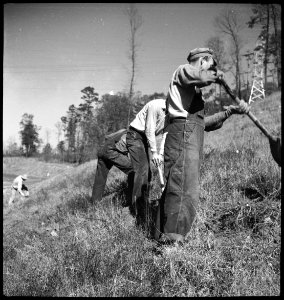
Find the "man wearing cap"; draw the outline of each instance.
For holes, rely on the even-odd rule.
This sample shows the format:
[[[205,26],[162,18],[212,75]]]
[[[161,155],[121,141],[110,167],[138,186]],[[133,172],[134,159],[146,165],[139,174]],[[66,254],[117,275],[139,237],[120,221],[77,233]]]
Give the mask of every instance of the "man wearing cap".
[[[249,107],[243,99],[238,107],[230,105],[226,111],[220,112],[212,116],[205,126],[204,111],[204,102],[200,88],[210,85],[212,83],[218,83],[218,78],[224,74],[216,68],[217,64],[213,57],[213,51],[209,48],[196,48],[189,53],[187,64],[181,65],[177,68],[172,77],[170,84],[166,102],[167,106],[167,112],[169,116],[169,123],[166,129],[167,133],[164,149],[164,175],[167,183],[159,205],[155,226],[155,238],[158,242],[163,243],[183,242],[186,236],[189,232],[196,215],[196,211],[199,200],[199,183],[200,165],[203,153],[203,148],[204,130],[209,131],[220,128],[225,120],[233,113],[248,113]]]
[[[13,203],[16,195],[17,191],[24,197],[28,197],[29,196],[29,192],[27,186],[22,182],[25,181],[26,181],[28,177],[27,178],[27,174],[23,174],[25,175],[20,175],[15,178],[11,186],[12,194],[9,201],[9,205]]]

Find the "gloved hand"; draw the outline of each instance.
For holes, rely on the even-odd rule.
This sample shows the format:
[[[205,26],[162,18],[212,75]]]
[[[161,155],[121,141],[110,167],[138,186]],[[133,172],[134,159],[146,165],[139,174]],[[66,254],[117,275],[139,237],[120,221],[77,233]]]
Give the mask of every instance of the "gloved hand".
[[[156,152],[152,152],[152,161],[155,167],[158,167],[163,161],[163,156],[159,154]]]
[[[217,75],[216,73],[217,79],[216,81],[217,83],[219,79],[223,79],[224,75],[224,72],[220,70],[217,70]]]
[[[224,72],[220,70],[217,70],[217,72],[216,77],[217,77],[215,81],[215,83],[220,84],[222,84],[222,80],[224,79]]]
[[[239,105],[236,105],[224,106],[225,109],[230,111],[232,115],[233,114],[245,114],[249,112],[250,108],[250,107],[242,98]],[[237,99],[239,99],[238,96]]]

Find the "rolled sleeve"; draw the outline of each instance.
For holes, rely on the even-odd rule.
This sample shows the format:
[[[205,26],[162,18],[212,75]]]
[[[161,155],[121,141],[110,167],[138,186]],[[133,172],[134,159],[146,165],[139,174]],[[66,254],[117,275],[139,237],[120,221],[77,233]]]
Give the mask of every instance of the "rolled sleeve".
[[[20,179],[17,186],[18,191],[21,193],[22,193],[22,185],[23,183]]]
[[[213,131],[219,129],[223,126],[223,122],[228,118],[230,114],[226,111],[222,111],[222,112],[215,113],[214,115],[208,116],[205,117],[205,130],[206,132]]]
[[[148,110],[145,122],[145,134],[147,138],[150,149],[152,152],[156,152],[157,151],[156,140],[156,130],[157,112],[157,108],[155,104],[152,104],[148,109]]]
[[[211,73],[211,71],[207,71],[195,68],[189,64],[184,64],[186,65],[181,65],[176,71],[175,76],[175,80],[174,78],[175,83],[182,87],[188,87],[193,85],[196,86],[201,87],[206,86],[214,82],[214,78]]]

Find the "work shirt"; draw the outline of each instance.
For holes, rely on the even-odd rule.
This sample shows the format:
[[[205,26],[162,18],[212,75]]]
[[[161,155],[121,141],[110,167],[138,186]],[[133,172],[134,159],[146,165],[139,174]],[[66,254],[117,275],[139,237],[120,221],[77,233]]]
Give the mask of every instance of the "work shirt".
[[[168,93],[167,99],[168,111],[170,118],[182,117],[186,118],[193,99],[196,93],[200,93],[200,98],[203,102],[202,93],[200,89],[205,86],[210,85],[213,81],[212,71],[207,71],[189,64],[185,64],[179,66],[174,73],[171,80]]]
[[[147,103],[138,113],[135,118],[129,125],[138,131],[144,132],[147,138],[150,149],[153,153],[157,151],[156,140],[156,136],[157,136],[163,133],[164,126],[166,115],[165,113],[166,109],[166,103],[165,99],[154,99]]]
[[[205,122],[205,129],[203,129],[207,132],[213,131],[219,129],[223,126],[223,122],[231,115],[231,110],[228,110],[224,111],[218,112],[213,115],[209,116],[205,116],[204,120]],[[167,133],[165,129],[164,133],[161,128],[165,128],[166,130],[166,127],[169,121],[168,115],[164,116],[163,114],[159,114],[158,117],[157,123],[159,124],[159,127],[157,131],[158,135],[163,134],[162,138],[160,142],[159,154],[162,155],[164,154],[164,146]],[[116,147],[119,151],[123,153],[127,152],[126,141],[126,134],[123,134],[120,140],[116,143]],[[160,109],[162,110],[163,104]]]
[[[13,188],[17,189],[21,194],[22,192],[22,190],[23,180],[20,174],[19,176],[17,176],[14,180],[12,184],[12,188]]]

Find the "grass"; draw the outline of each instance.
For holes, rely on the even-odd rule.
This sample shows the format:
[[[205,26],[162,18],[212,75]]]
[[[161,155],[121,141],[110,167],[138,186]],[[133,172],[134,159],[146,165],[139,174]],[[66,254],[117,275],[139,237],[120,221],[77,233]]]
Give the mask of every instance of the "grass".
[[[60,169],[49,178],[34,184],[30,199],[24,202],[17,202],[13,208],[7,207],[6,203],[8,195],[4,193],[3,216],[3,294],[9,296],[121,297],[139,296],[150,297],[208,297],[231,296],[280,296],[281,199],[281,170],[272,158],[267,139],[247,116],[232,116],[219,131],[206,133],[204,148],[204,160],[201,171],[201,187],[200,204],[196,220],[184,246],[162,247],[162,254],[153,251],[154,242],[147,239],[143,233],[135,227],[134,221],[128,209],[121,206],[125,195],[126,177],[114,167],[109,176],[103,201],[98,205],[93,205],[90,201],[96,161],[89,162],[77,167]],[[262,102],[253,104],[252,111],[265,126],[276,133],[282,131],[279,113],[281,94],[277,93],[272,95]],[[155,173],[151,193],[151,199],[159,198],[160,191]],[[33,161],[34,174],[40,174],[39,169],[43,167],[42,162]],[[20,160],[13,164],[20,166]]]

